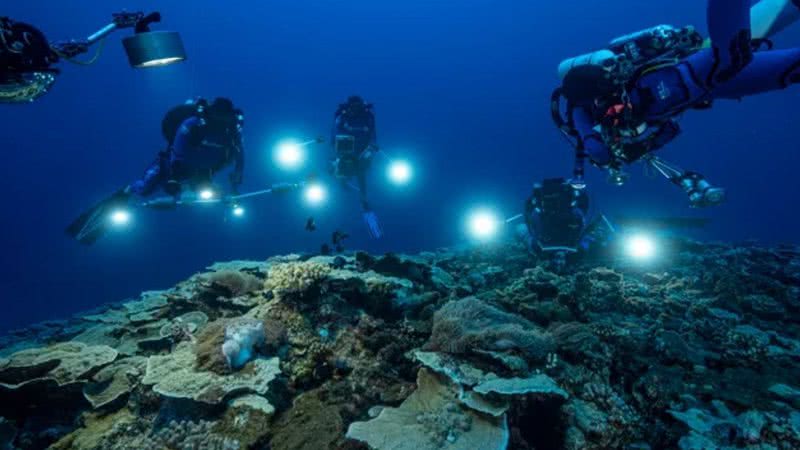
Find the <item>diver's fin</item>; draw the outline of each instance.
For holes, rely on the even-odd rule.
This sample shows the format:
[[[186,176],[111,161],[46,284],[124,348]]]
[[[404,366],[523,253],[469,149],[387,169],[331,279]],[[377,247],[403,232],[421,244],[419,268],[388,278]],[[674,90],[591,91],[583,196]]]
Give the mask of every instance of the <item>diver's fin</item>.
[[[109,223],[109,215],[114,208],[126,207],[130,194],[125,189],[121,189],[84,212],[65,229],[66,233],[81,243],[87,245],[91,245],[103,237],[107,230]]]
[[[373,211],[369,210],[365,210],[362,214],[363,219],[367,227],[368,231],[370,235],[373,239],[379,239],[383,237],[383,232],[380,225],[377,215]]]

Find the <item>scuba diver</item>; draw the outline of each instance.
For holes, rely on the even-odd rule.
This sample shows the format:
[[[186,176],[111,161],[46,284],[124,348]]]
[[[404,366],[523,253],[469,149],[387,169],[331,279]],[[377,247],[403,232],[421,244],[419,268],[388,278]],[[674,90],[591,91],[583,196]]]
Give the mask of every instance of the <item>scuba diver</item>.
[[[161,190],[169,195],[166,202],[158,199],[142,205],[159,209],[173,208],[178,205],[185,187],[199,193],[198,197],[206,201],[214,201],[213,177],[227,166],[235,165],[229,177],[232,197],[238,195],[238,186],[243,182],[244,152],[242,142],[243,114],[228,98],[218,98],[210,103],[200,98],[171,109],[162,119],[162,133],[168,144],[166,149],[161,151],[142,177],[91,208],[83,214],[67,228],[67,232],[82,243],[91,244],[104,235],[108,216],[112,211],[125,208],[133,196],[146,198]],[[274,188],[275,191],[294,189],[295,184]]]
[[[548,257],[557,266],[563,266],[566,261],[567,254],[576,254],[581,247],[587,224],[587,216],[589,208],[589,199],[586,189],[576,188],[568,181],[563,178],[551,178],[535,184],[531,196],[526,200],[523,216],[525,223],[525,240],[531,250],[540,257]]]
[[[603,257],[618,230],[606,216],[601,214],[590,219],[589,212],[589,196],[585,186],[575,186],[574,181],[563,178],[551,178],[535,184],[531,196],[526,200],[523,216],[525,223],[524,237],[528,247],[534,254],[550,263],[558,270],[563,269],[568,262]]]
[[[160,153],[141,178],[127,187],[126,191],[141,197],[148,197],[160,188],[177,200],[181,194],[183,186],[189,184],[195,191],[212,186],[214,174],[232,164],[236,165],[229,178],[232,193],[236,194],[243,180],[244,160],[244,151],[242,143],[243,114],[228,98],[217,98],[210,104],[204,99],[200,98],[174,108],[167,113],[162,121],[162,133],[169,146]]]
[[[709,0],[707,14],[711,41],[705,41],[693,27],[678,28],[662,25],[613,40],[607,49],[566,60],[558,68],[563,85],[554,91],[551,104],[554,121],[577,150],[572,184],[582,186],[584,161],[588,157],[592,164],[608,171],[610,182],[621,185],[627,180],[623,167],[641,159],[686,193],[693,208],[720,204],[726,198],[724,189],[712,185],[700,174],[682,169],[652,154],[679,136],[678,116],[691,109],[708,109],[716,99],[736,99],[784,88],[800,81],[800,48],[773,50],[769,37],[800,18],[800,0],[764,0],[750,7],[750,0]]]
[[[346,185],[358,191],[360,195],[363,217],[371,236],[376,239],[381,238],[383,234],[376,215],[368,203],[367,194],[366,177],[374,157],[379,150],[377,139],[373,107],[358,96],[351,96],[346,103],[340,105],[335,114],[335,120],[332,135],[335,157],[331,164],[331,173]],[[355,179],[356,185],[351,184]]]
[[[529,234],[535,242],[538,250],[544,251],[563,248],[574,249],[578,247],[586,222],[589,206],[589,199],[586,190],[573,187],[565,178],[552,178],[536,184],[531,195],[526,202],[524,212],[525,221]]]
[[[116,29],[134,28],[135,34],[122,40],[131,65],[138,68],[160,66],[184,60],[186,56],[180,36],[174,32],[150,32],[149,25],[162,20],[158,12],[150,14],[121,12],[113,15],[113,21],[86,39],[61,42],[51,44],[43,33],[31,25],[13,20],[7,17],[0,17],[0,103],[21,103],[32,102],[49,91],[60,71],[53,66],[63,60],[82,65],[89,65],[95,62],[99,56],[100,49],[90,61],[82,61],[74,59],[79,55],[88,52],[91,46],[99,43]]]

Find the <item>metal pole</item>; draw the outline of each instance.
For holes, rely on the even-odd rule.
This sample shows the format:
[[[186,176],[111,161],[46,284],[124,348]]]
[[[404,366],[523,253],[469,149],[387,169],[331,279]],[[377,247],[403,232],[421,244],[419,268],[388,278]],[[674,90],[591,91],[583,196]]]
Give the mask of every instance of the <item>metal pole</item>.
[[[115,31],[118,27],[116,23],[110,23],[87,38],[88,45],[92,45],[96,43]]]

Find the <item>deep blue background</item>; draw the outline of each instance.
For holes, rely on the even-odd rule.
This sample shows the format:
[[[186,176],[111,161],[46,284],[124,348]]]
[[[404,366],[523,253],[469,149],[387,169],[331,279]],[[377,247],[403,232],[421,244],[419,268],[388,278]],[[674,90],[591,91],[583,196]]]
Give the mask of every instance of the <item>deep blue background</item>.
[[[191,59],[182,65],[150,71],[129,70],[117,35],[111,37],[100,61],[92,68],[67,66],[52,92],[34,104],[0,106],[3,163],[0,184],[5,201],[0,211],[0,329],[63,315],[150,289],[165,288],[216,260],[263,258],[278,253],[316,250],[329,232],[340,226],[354,234],[351,245],[373,251],[411,251],[452,244],[463,239],[463,214],[473,204],[485,202],[510,215],[516,212],[534,180],[553,175],[569,175],[571,154],[550,121],[547,100],[557,81],[554,69],[562,58],[596,49],[615,36],[660,23],[705,25],[705,6],[699,0],[625,1],[565,0],[547,3],[524,0],[353,1],[100,1],[60,2],[34,1],[5,2],[0,13],[38,25],[52,40],[84,36],[108,21],[111,11],[160,9],[165,19],[159,28],[180,30]],[[169,215],[143,211],[127,233],[112,236],[90,249],[68,240],[62,230],[78,211],[138,176],[161,147],[160,118],[169,107],[195,95],[232,97],[246,111],[247,189],[296,178],[273,170],[270,149],[280,137],[327,135],[335,105],[354,92],[376,103],[380,144],[392,154],[408,156],[419,166],[415,186],[401,191],[387,187],[376,169],[374,195],[388,238],[372,244],[364,236],[354,195],[338,194],[324,211],[314,211],[322,230],[311,236],[302,229],[310,210],[300,207],[297,196],[261,199],[250,205],[246,222],[226,222],[219,210],[183,210]],[[717,104],[711,112],[689,112],[683,122],[685,134],[663,154],[729,188],[730,201],[720,208],[700,213],[715,219],[703,237],[728,240],[755,238],[766,242],[795,241],[800,222],[796,209],[798,146],[797,88],[744,101]],[[607,186],[598,171],[590,170],[594,208],[609,213],[692,214],[683,195],[661,179],[650,180],[635,168],[633,180],[624,189]],[[778,37],[778,46],[800,44],[796,29]],[[328,156],[328,147],[317,147],[313,156],[320,166]]]

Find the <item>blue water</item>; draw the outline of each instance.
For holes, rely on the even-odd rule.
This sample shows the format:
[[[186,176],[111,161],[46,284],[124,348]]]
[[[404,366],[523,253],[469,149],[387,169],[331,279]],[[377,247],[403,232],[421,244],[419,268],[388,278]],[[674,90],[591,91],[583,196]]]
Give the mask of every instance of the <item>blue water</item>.
[[[0,303],[0,330],[67,314],[135,294],[144,289],[166,288],[216,260],[262,258],[279,253],[316,250],[337,227],[351,232],[350,246],[376,252],[421,250],[461,242],[465,210],[477,203],[490,204],[510,216],[517,212],[533,181],[571,171],[571,155],[549,118],[549,94],[557,82],[555,69],[560,59],[600,47],[612,37],[661,23],[694,24],[705,31],[705,8],[702,1],[567,0],[554,2],[496,0],[424,1],[253,1],[133,2],[85,0],[79,3],[38,1],[4,3],[2,14],[37,25],[53,40],[84,36],[104,24],[117,9],[160,9],[165,19],[159,28],[181,31],[190,59],[185,64],[151,71],[129,70],[117,35],[111,37],[100,61],[91,68],[66,66],[53,91],[33,105],[0,106],[3,161],[0,185],[5,201],[0,213]],[[388,236],[381,242],[370,242],[360,222],[357,198],[351,192],[336,191],[324,211],[308,210],[294,197],[260,199],[250,204],[246,221],[226,221],[218,209],[139,213],[128,232],[113,234],[94,247],[84,248],[64,236],[63,228],[82,209],[137,177],[163,145],[159,120],[170,106],[197,95],[230,97],[246,111],[245,145],[248,157],[244,190],[258,189],[271,182],[300,180],[305,173],[287,174],[275,169],[270,156],[273,144],[285,136],[306,137],[328,134],[335,106],[355,92],[376,105],[379,141],[388,152],[414,161],[417,173],[413,186],[399,190],[386,184],[380,163],[373,174],[373,202]],[[797,240],[798,144],[798,88],[738,102],[718,103],[711,111],[688,113],[682,123],[686,133],[662,154],[728,188],[728,204],[702,213],[688,209],[684,195],[663,180],[647,178],[636,168],[633,180],[623,188],[608,186],[599,171],[589,170],[594,211],[612,214],[699,215],[713,218],[713,224],[699,237],[723,240],[758,239],[768,243]],[[799,26],[777,38],[779,48],[800,44]],[[322,172],[329,148],[314,147],[315,170]],[[312,235],[302,230],[307,216],[315,215],[321,230]]]

